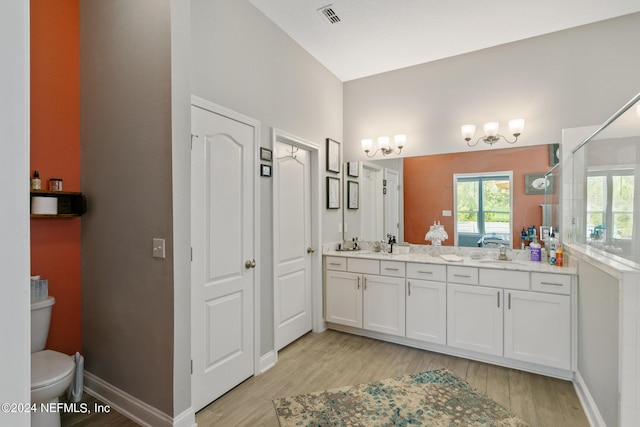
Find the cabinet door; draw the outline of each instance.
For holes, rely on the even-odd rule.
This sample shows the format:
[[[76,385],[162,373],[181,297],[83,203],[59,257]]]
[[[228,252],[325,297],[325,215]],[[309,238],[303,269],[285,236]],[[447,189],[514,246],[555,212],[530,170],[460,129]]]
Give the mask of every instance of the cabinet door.
[[[370,275],[364,275],[364,312],[363,321],[365,329],[401,336],[405,336],[405,278],[400,278],[386,277]]]
[[[502,356],[503,350],[503,291],[499,289],[469,285],[447,284],[447,342],[449,346],[495,355]]]
[[[411,279],[407,281],[406,312],[406,337],[428,342],[446,345],[446,283]]]
[[[571,357],[570,296],[520,291],[505,291],[506,306],[505,311],[505,357],[562,369],[571,369]]]
[[[325,321],[344,325],[362,328],[362,277],[360,274],[326,270],[325,273]]]

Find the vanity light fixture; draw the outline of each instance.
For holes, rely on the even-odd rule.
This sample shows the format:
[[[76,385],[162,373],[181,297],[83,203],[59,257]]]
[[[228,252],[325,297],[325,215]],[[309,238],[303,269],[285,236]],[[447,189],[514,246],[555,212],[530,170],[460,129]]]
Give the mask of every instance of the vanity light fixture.
[[[489,122],[484,124],[484,131],[485,135],[480,137],[475,143],[470,143],[470,140],[475,136],[476,126],[473,124],[466,124],[461,126],[461,131],[463,139],[466,141],[469,147],[473,147],[477,145],[480,140],[482,140],[486,143],[492,145],[497,142],[502,138],[509,144],[514,144],[518,139],[524,128],[525,119],[513,119],[508,122],[510,133],[514,136],[515,140],[510,140],[506,137],[498,133],[499,129],[499,122]]]
[[[394,153],[399,155],[406,142],[406,134],[399,134],[394,136],[394,142],[395,146],[394,148],[390,142],[390,138],[386,136],[378,137],[378,144],[379,148],[372,154],[369,154],[372,148],[373,144],[373,139],[362,139],[361,141],[362,147],[368,157],[374,157],[380,150],[384,156]]]

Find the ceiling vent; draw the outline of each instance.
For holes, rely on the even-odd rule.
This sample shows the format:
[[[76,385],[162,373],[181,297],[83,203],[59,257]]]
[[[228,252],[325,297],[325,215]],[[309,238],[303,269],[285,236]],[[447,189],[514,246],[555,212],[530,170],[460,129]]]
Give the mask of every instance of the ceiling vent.
[[[318,9],[318,12],[322,15],[328,20],[330,24],[336,24],[342,21],[332,8],[331,4],[327,5]]]

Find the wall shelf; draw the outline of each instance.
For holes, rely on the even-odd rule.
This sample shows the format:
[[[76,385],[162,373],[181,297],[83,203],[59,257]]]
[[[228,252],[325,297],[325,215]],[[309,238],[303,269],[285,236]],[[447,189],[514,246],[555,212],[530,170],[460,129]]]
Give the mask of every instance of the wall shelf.
[[[30,218],[71,218],[80,216],[86,213],[87,207],[86,197],[81,192],[54,191],[42,190],[31,190],[30,193],[31,197],[37,196],[40,197],[53,197],[57,198],[57,207],[58,214],[31,214]]]

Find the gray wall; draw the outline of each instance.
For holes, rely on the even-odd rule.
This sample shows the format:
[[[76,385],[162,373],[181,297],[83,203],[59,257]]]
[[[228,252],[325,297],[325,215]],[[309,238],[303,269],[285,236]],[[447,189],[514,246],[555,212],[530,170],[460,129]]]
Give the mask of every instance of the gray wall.
[[[586,262],[579,261],[578,325],[578,369],[588,388],[606,425],[611,426],[618,426],[618,383],[619,371],[618,367],[619,353],[619,280]]]
[[[0,178],[4,184],[0,192],[3,203],[0,225],[2,240],[0,247],[0,286],[2,290],[0,301],[0,311],[2,318],[0,322],[0,344],[3,348],[2,363],[0,370],[0,402],[30,402],[30,313],[28,285],[30,273],[29,210],[29,75],[29,2],[17,1],[3,2],[0,17],[0,50],[3,60],[0,70],[0,143],[3,149],[0,158]],[[29,413],[0,413],[0,425],[28,426],[30,422]]]
[[[640,37],[640,12],[622,17],[486,49],[471,53],[348,82],[344,86],[344,148],[345,160],[365,159],[360,143],[361,138],[404,133],[408,135],[407,147],[403,151],[407,156],[465,151],[469,150],[460,134],[460,125],[474,122],[477,126],[476,138],[480,136],[483,122],[500,121],[502,131],[508,131],[506,123],[510,118],[526,118],[525,130],[518,144],[530,145],[560,142],[562,129],[601,123],[640,90],[637,75],[640,65],[640,56],[631,52],[637,52],[637,41]],[[502,142],[496,148],[508,146]]]
[[[342,141],[342,83],[247,1],[227,0],[192,0],[192,93],[198,96],[261,121],[261,146],[272,147],[271,128],[275,127],[320,145],[324,170],[325,137]],[[257,260],[261,268],[261,355],[274,349],[273,314],[273,290],[272,179],[260,178],[261,234],[261,259]],[[323,210],[323,241],[336,241],[342,238],[337,229],[341,212]],[[319,247],[321,242],[313,242]]]
[[[189,320],[173,318],[189,307],[188,215],[184,212],[189,207],[188,149],[179,149],[179,144],[189,145],[188,42],[184,35],[172,38],[172,33],[188,33],[188,11],[175,0],[99,1],[88,0],[80,2],[81,96],[81,178],[83,192],[88,196],[89,210],[82,220],[82,336],[86,370],[170,416],[190,407],[189,362]],[[152,241],[154,237],[166,239],[166,259],[152,259]],[[186,49],[177,60],[172,60],[172,47]],[[183,203],[187,207],[174,211],[176,203]],[[174,348],[177,344],[185,345],[186,349]]]

